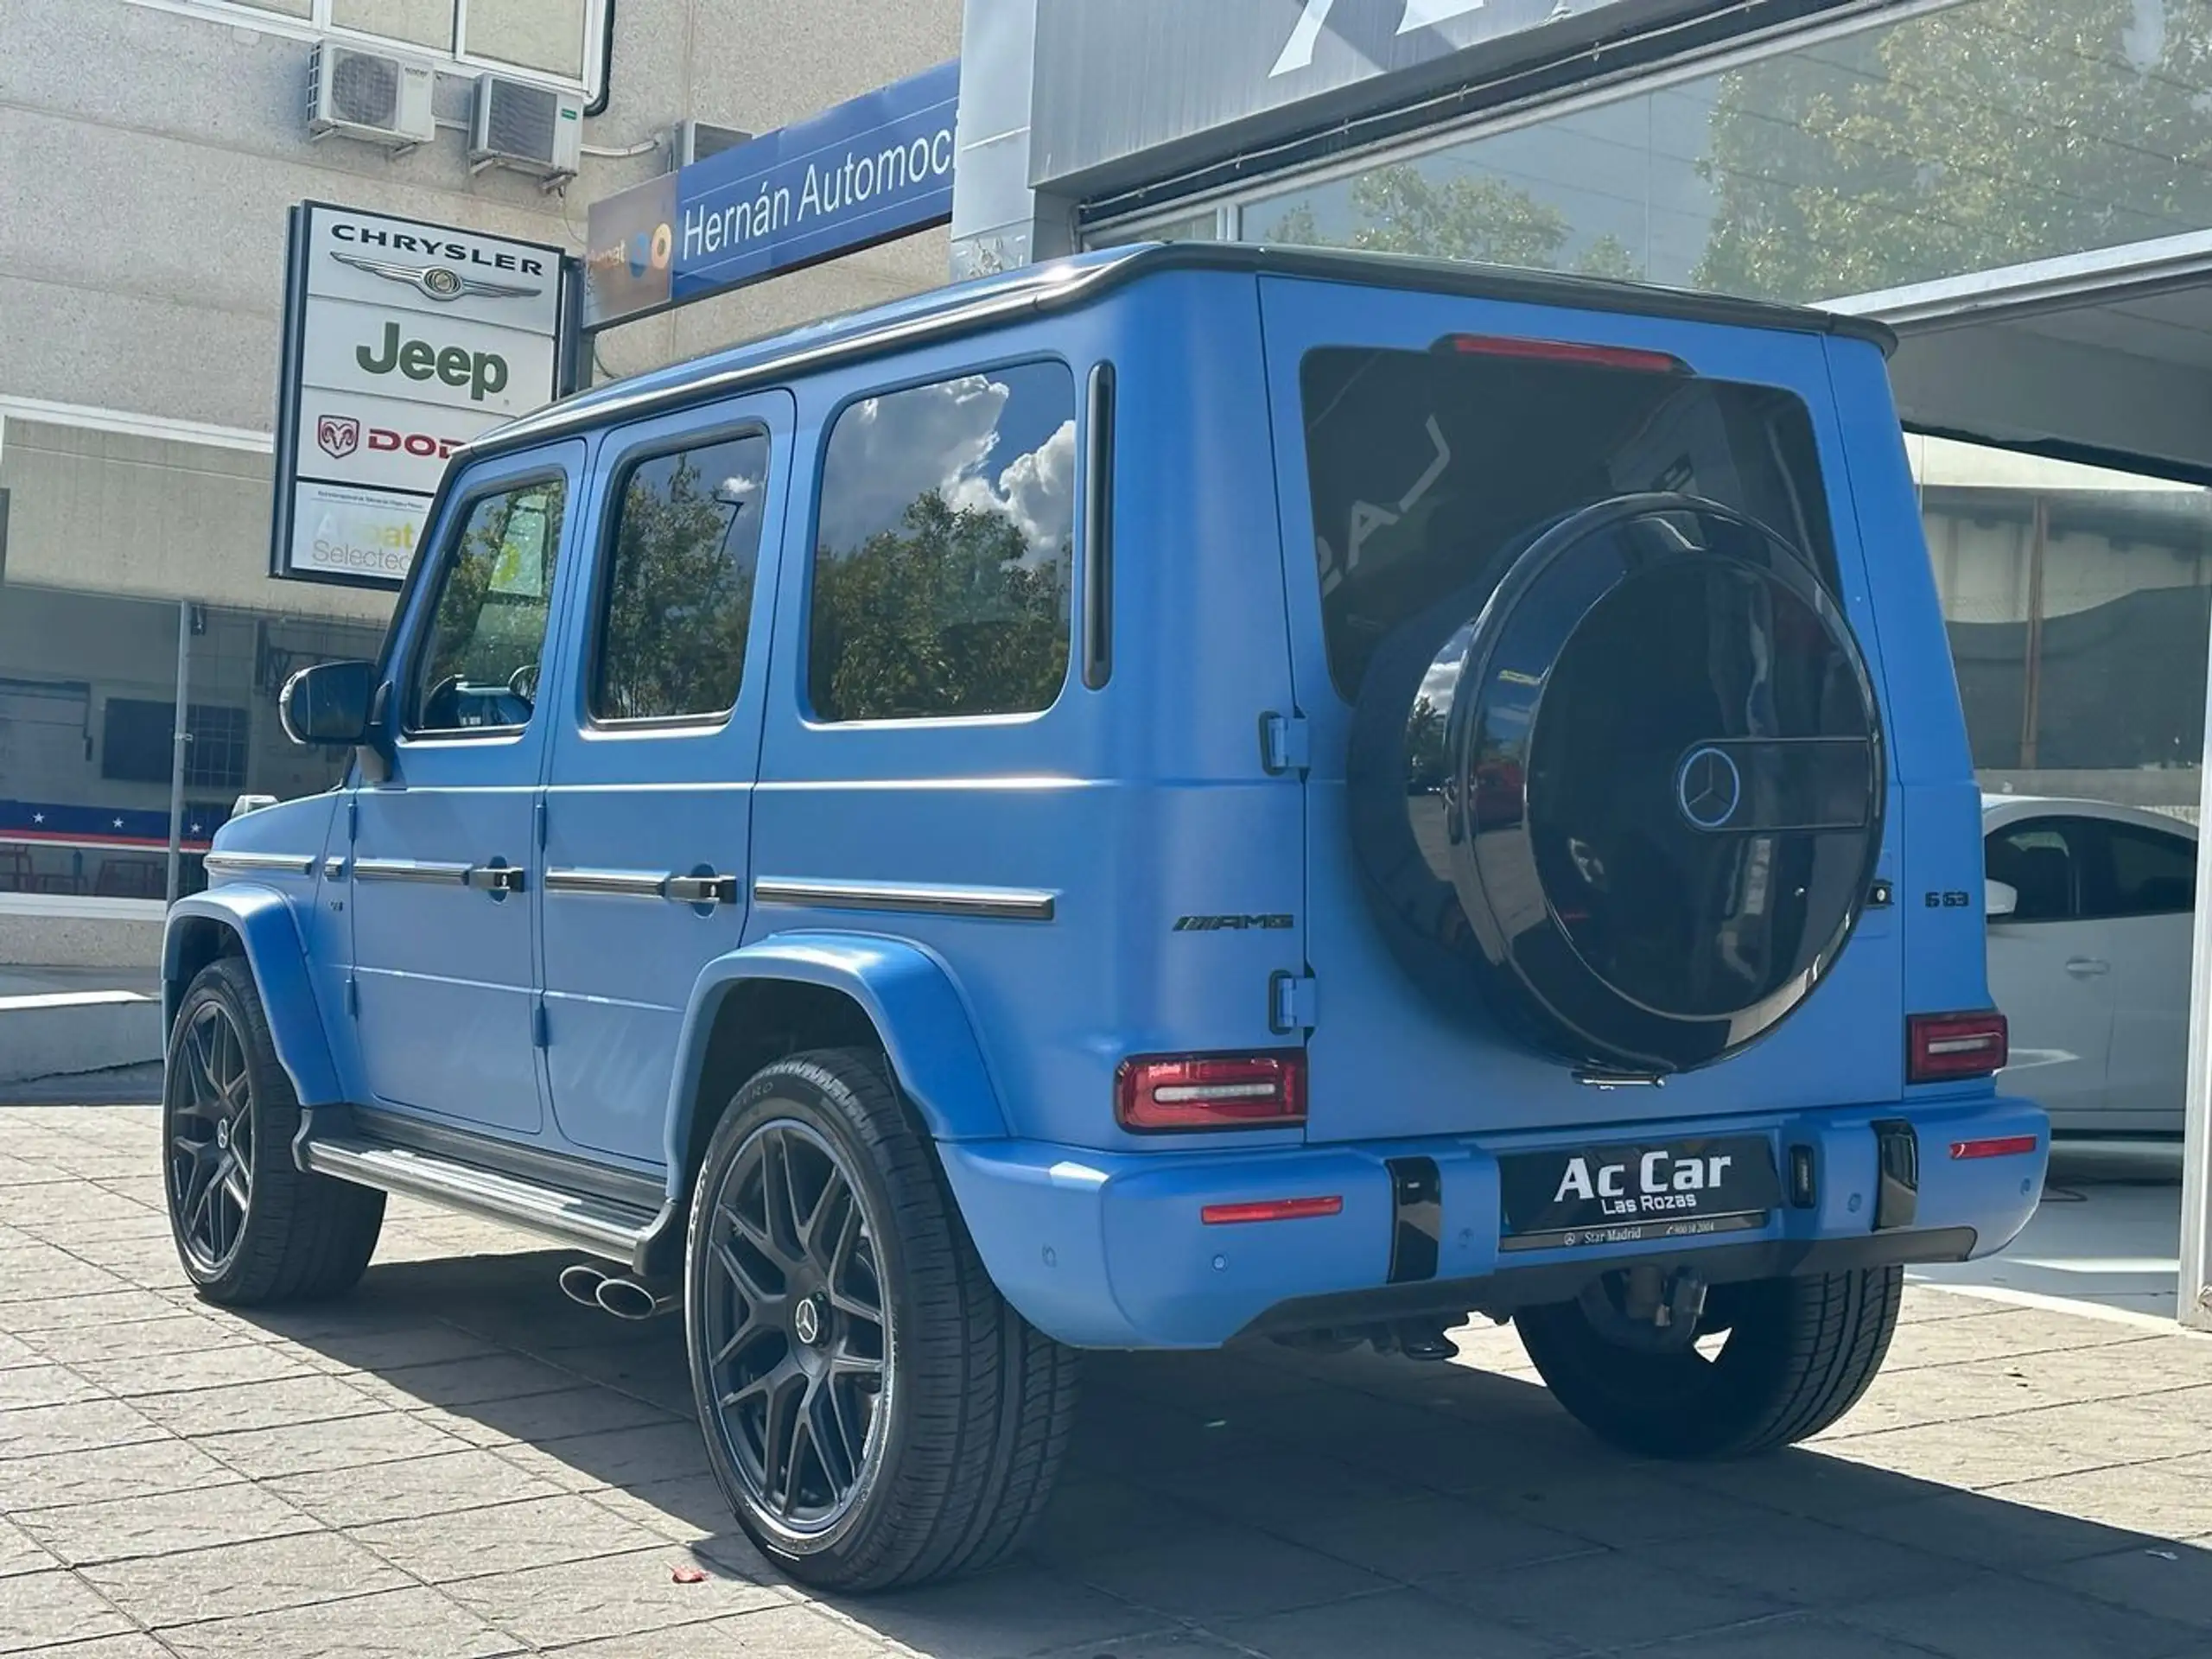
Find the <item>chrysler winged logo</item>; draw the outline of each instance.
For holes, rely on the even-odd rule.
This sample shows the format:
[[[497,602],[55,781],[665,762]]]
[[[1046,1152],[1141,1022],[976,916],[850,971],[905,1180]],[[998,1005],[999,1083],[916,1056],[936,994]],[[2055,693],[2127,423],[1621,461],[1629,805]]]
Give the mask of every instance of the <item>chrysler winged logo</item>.
[[[351,454],[359,448],[361,433],[360,423],[356,418],[325,414],[317,422],[316,436],[319,446],[334,459],[342,459]]]
[[[334,251],[330,256],[341,264],[413,287],[432,300],[447,303],[465,296],[504,298],[535,296],[543,291],[542,287],[489,281],[465,275],[447,265],[414,264]]]

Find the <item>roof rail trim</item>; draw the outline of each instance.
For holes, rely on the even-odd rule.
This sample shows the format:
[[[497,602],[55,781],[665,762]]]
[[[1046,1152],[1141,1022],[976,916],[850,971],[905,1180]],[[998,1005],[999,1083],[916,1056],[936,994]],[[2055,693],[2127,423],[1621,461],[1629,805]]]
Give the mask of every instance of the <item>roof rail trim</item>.
[[[1896,346],[1896,334],[1879,321],[1830,311],[1562,273],[1397,255],[1254,244],[1184,242],[1146,245],[1029,268],[1011,278],[988,279],[970,296],[949,289],[944,306],[778,352],[766,340],[767,354],[715,369],[706,358],[695,375],[624,393],[617,383],[523,416],[456,448],[455,456],[474,458],[615,423],[634,420],[788,381],[796,376],[965,334],[992,324],[1082,304],[1143,275],[1166,270],[1205,270],[1310,278],[1631,315],[1837,335],[1866,340],[1889,353]]]

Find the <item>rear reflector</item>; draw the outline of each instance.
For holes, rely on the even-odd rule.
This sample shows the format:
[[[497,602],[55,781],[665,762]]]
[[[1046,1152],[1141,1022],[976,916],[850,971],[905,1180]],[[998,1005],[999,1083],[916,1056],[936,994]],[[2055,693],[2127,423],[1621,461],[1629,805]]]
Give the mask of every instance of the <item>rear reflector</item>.
[[[1462,354],[1573,364],[1637,372],[1669,374],[1689,372],[1688,365],[1679,359],[1662,352],[1566,341],[1452,334],[1438,340],[1436,347]]]
[[[1916,1084],[1985,1077],[2005,1068],[2009,1058],[2007,1022],[2003,1014],[1993,1010],[1973,1013],[1910,1016],[1908,1021],[1908,1082]]]
[[[2031,1154],[2037,1150],[2041,1143],[2039,1137],[2034,1135],[1965,1140],[1950,1143],[1949,1155],[1952,1160],[1974,1160]]]
[[[1192,1056],[1130,1058],[1122,1063],[1115,1079],[1116,1118],[1124,1128],[1139,1132],[1186,1131],[1296,1127],[1306,1122],[1306,1057],[1300,1049],[1236,1056]]]
[[[1200,1211],[1204,1225],[1231,1224],[1325,1217],[1340,1214],[1344,1206],[1341,1196],[1319,1196],[1240,1203],[1230,1203],[1205,1205]]]

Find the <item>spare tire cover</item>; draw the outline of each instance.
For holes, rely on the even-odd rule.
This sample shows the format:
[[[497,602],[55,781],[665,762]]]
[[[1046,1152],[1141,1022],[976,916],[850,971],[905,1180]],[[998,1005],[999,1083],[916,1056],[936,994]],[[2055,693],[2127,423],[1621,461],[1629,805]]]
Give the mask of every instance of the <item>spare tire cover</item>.
[[[1399,629],[1370,661],[1354,722],[1347,771],[1354,845],[1385,932],[1418,980],[1449,1001],[1480,995],[1491,1014],[1541,1047],[1594,1069],[1665,1073],[1720,1060],[1767,1033],[1815,992],[1848,939],[1870,889],[1882,835],[1885,770],[1877,700],[1850,630],[1810,558],[1770,531],[1725,507],[1680,495],[1637,495],[1604,502],[1545,527],[1500,557],[1498,570]]]

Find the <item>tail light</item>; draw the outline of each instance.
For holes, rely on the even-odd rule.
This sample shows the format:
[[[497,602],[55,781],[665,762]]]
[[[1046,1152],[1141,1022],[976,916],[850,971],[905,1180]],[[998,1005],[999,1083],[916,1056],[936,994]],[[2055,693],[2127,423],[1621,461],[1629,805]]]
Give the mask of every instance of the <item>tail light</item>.
[[[1141,1133],[1298,1127],[1306,1122],[1306,1055],[1299,1049],[1244,1055],[1135,1058],[1123,1061],[1116,1077],[1116,1116],[1123,1128]]]
[[[2004,1068],[2009,1059],[2008,1027],[2005,1014],[1993,1010],[1960,1014],[1913,1015],[1908,1019],[1908,1082],[1922,1084],[1989,1076]]]
[[[1669,353],[1643,349],[1535,339],[1456,334],[1445,335],[1436,341],[1434,349],[1461,354],[1564,363],[1645,373],[1675,374],[1690,372],[1688,364]]]

